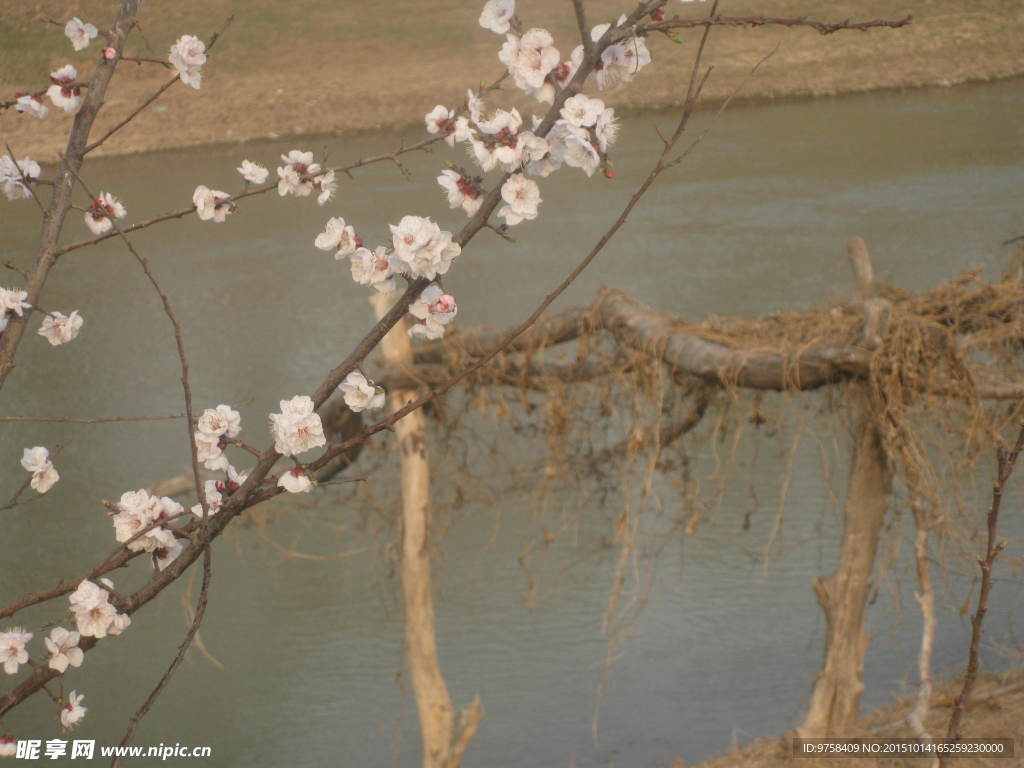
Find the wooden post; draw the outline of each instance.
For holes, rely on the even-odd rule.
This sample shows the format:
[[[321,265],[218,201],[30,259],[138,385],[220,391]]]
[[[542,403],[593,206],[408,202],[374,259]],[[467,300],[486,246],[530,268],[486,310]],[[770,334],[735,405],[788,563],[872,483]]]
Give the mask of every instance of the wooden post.
[[[402,543],[401,576],[403,593],[405,657],[418,709],[422,739],[424,768],[459,768],[462,756],[484,714],[478,695],[466,710],[455,714],[438,659],[432,591],[429,538],[430,530],[430,478],[426,447],[426,422],[422,410],[415,410],[395,423],[394,430],[398,440],[400,456],[402,504]],[[404,320],[395,326],[382,341],[380,349],[386,364],[401,368],[412,364],[412,350],[407,333],[408,321]],[[396,390],[388,393],[389,409],[394,412],[416,398],[415,390]],[[379,319],[392,306],[389,297],[377,294],[370,300]]]
[[[826,619],[826,642],[823,667],[815,681],[807,715],[797,734],[805,738],[850,735],[858,719],[860,698],[863,691],[863,661],[868,641],[865,629],[867,598],[880,534],[884,521],[891,481],[891,475],[882,438],[874,422],[869,384],[851,384],[851,410],[853,414],[853,440],[851,464],[843,516],[843,536],[839,561],[833,575],[827,579],[815,578],[811,582]],[[864,302],[865,324],[860,343],[869,349],[877,347],[884,336],[892,306],[883,300],[869,298],[872,292],[872,270],[866,247],[859,237],[847,242],[848,252],[858,279],[859,295]]]

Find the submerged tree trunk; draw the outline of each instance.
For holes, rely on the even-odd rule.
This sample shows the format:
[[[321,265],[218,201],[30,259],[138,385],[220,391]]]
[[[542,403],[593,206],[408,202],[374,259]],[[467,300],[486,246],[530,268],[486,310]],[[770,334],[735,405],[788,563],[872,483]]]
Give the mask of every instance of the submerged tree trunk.
[[[394,425],[400,452],[402,506],[402,547],[401,570],[404,610],[404,640],[406,661],[418,709],[422,736],[424,768],[457,768],[483,714],[478,695],[468,708],[459,714],[454,711],[438,660],[432,592],[429,538],[430,528],[430,479],[426,448],[426,421],[420,408],[408,414]],[[408,323],[403,321],[396,325],[382,342],[381,350],[387,363],[398,367],[411,365],[412,349],[406,334]],[[394,412],[416,398],[415,390],[389,391],[389,407]],[[379,317],[386,313],[390,305],[386,296],[378,296],[371,300]]]

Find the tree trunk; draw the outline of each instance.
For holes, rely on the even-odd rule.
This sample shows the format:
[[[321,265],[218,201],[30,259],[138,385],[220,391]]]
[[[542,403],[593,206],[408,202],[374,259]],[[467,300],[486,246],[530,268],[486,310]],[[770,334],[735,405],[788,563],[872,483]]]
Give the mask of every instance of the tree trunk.
[[[873,422],[866,388],[858,386],[854,398],[854,446],[844,512],[844,527],[840,557],[835,573],[828,579],[816,578],[811,582],[827,621],[826,643],[823,667],[814,684],[809,709],[798,735],[806,739],[849,735],[858,718],[859,703],[863,688],[863,661],[868,641],[865,629],[866,601],[880,533],[884,521],[891,477],[881,437]]]
[[[404,607],[404,633],[406,661],[418,709],[422,738],[424,768],[458,768],[464,751],[484,714],[477,695],[469,708],[458,714],[454,711],[438,660],[432,592],[429,538],[430,528],[430,488],[429,465],[426,453],[426,424],[423,409],[417,409],[394,424],[400,452],[402,505],[402,548],[401,573]],[[381,351],[388,364],[398,366],[411,365],[412,352],[407,333],[408,321],[402,321],[382,340]],[[396,390],[388,393],[389,407],[394,412],[416,398],[415,390]],[[371,301],[379,318],[387,312],[391,302],[384,296],[375,296]]]

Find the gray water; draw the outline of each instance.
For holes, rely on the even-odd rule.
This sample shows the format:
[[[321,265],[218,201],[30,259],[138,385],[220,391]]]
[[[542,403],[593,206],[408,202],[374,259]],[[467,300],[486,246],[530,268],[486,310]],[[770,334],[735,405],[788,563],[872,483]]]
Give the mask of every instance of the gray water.
[[[532,477],[494,499],[484,494],[440,515],[438,628],[442,664],[455,702],[463,706],[479,691],[488,714],[466,757],[466,766],[667,766],[676,754],[691,762],[799,723],[820,658],[825,629],[808,581],[833,569],[839,517],[821,468],[811,412],[797,451],[782,539],[762,562],[796,426],[743,443],[717,515],[690,537],[673,525],[682,504],[669,474],[657,478],[642,547],[658,551],[649,601],[609,673],[602,624],[618,552],[606,546],[623,499],[558,492],[542,501]],[[985,265],[992,276],[1006,263],[1001,241],[1024,232],[1024,80],[990,85],[733,108],[686,163],[660,180],[626,226],[558,306],[590,302],[601,285],[619,286],[663,311],[694,319],[802,307],[850,290],[843,241],[854,234],[866,238],[879,278],[913,289],[929,288],[965,269]],[[213,590],[201,640],[219,666],[194,651],[140,728],[134,744],[212,745],[215,765],[418,765],[416,708],[401,672],[401,597],[385,545],[392,539],[394,469],[366,455],[367,487],[322,490],[315,500],[283,509],[265,528],[235,525],[215,549]],[[406,158],[413,183],[385,164],[358,171],[328,206],[273,196],[250,200],[223,226],[186,219],[134,235],[182,318],[197,407],[242,402],[243,437],[264,445],[266,416],[282,398],[310,391],[372,324],[364,290],[350,281],[347,268],[311,245],[329,215],[343,215],[373,245],[402,214],[430,215],[451,230],[462,224],[432,180],[452,154],[446,149]],[[98,416],[178,413],[182,408],[173,338],[153,292],[123,246],[113,240],[63,258],[41,298],[45,309],[81,310],[87,325],[74,344],[54,349],[32,334],[3,393],[0,415]],[[180,421],[105,425],[0,424],[0,480],[11,490],[25,480],[18,464],[23,446],[66,444],[56,463],[63,479],[44,499],[3,513],[3,602],[81,572],[114,545],[101,501],[182,471],[188,454]],[[459,324],[507,324],[524,316],[593,244],[646,173],[670,115],[625,115],[613,182],[566,170],[542,183],[541,217],[514,229],[515,245],[483,231],[457,261],[445,284],[459,299]],[[125,200],[131,222],[188,204],[197,183],[233,191],[243,156],[273,168],[279,154],[295,147],[327,152],[331,165],[392,149],[400,135],[318,137],[102,160],[86,167],[86,182]],[[89,713],[73,737],[117,744],[129,717],[170,661],[184,632],[183,599],[194,601],[197,583],[188,597],[182,584],[139,613],[123,637],[104,642],[66,682],[85,695]],[[902,559],[872,610],[864,708],[884,705],[914,680],[918,625],[904,518]],[[941,606],[935,669],[952,675],[965,658],[970,624],[957,612],[975,586],[972,565],[964,562],[938,580]],[[1024,635],[1022,576],[1006,557],[987,622],[985,665],[1001,669]],[[0,205],[0,260],[27,266],[39,228],[31,201]],[[4,720],[15,737],[55,738],[55,706],[39,695]],[[521,567],[518,558],[542,531],[579,512],[579,525]],[[15,618],[37,634],[30,647],[42,652],[42,623],[61,620],[57,604]],[[148,575],[138,561],[114,580],[120,589],[136,588]],[[1017,502],[1004,529],[1018,543],[1024,531]],[[76,213],[65,228],[67,242],[88,235]],[[844,458],[840,443],[831,485],[842,489]],[[286,558],[280,546],[327,559]],[[540,574],[539,599],[530,599],[530,576]],[[702,455],[695,471],[710,473],[710,456]]]

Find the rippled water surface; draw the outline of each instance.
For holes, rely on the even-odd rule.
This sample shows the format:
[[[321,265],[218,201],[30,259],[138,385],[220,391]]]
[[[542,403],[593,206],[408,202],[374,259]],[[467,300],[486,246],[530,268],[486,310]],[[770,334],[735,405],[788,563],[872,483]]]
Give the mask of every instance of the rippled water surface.
[[[808,581],[834,567],[838,521],[813,438],[798,443],[782,537],[766,569],[762,562],[795,432],[743,444],[716,518],[689,537],[670,525],[681,507],[672,476],[658,477],[649,514],[651,535],[664,530],[647,604],[609,675],[602,665],[610,650],[601,628],[618,553],[605,545],[623,500],[555,491],[544,506],[529,484],[444,514],[439,549],[438,629],[442,664],[457,704],[479,692],[488,713],[467,755],[466,766],[648,766],[700,760],[750,738],[778,733],[799,721],[819,662],[825,629]],[[1024,80],[992,85],[733,108],[685,164],[660,180],[620,234],[559,304],[589,303],[603,284],[623,288],[661,310],[690,318],[802,307],[850,289],[843,242],[853,234],[866,238],[880,279],[922,290],[975,265],[1001,269],[1007,255],[999,243],[1024,231]],[[235,526],[215,550],[213,591],[201,636],[208,658],[194,651],[141,727],[135,743],[210,744],[215,756],[203,765],[417,765],[416,708],[401,670],[401,610],[381,505],[397,478],[378,476],[345,505],[327,488],[315,504],[261,525]],[[183,322],[197,404],[239,403],[251,441],[264,442],[264,420],[280,398],[310,391],[372,324],[364,291],[351,284],[347,268],[311,246],[329,215],[343,215],[373,245],[402,214],[430,215],[452,230],[461,224],[432,179],[452,156],[447,149],[407,157],[412,183],[387,164],[359,170],[325,209],[308,200],[253,198],[223,226],[188,219],[153,228],[132,238],[151,261]],[[45,309],[80,309],[88,322],[76,343],[54,350],[34,335],[26,341],[0,401],[0,414],[91,416],[176,413],[182,408],[173,340],[157,299],[123,246],[113,240],[63,258],[41,298]],[[9,490],[24,481],[18,463],[23,446],[66,444],[57,461],[63,480],[44,500],[6,512],[1,539],[3,601],[83,571],[113,544],[100,500],[179,472],[188,458],[180,421],[115,425],[0,424],[0,478]],[[541,218],[516,228],[514,245],[483,231],[458,260],[445,285],[459,298],[459,323],[509,323],[523,317],[595,242],[647,171],[669,115],[626,115],[612,182],[567,171],[542,183]],[[188,204],[197,183],[233,191],[243,156],[272,167],[280,153],[295,147],[326,151],[331,165],[395,148],[402,138],[387,134],[219,147],[105,160],[86,166],[88,184],[124,198],[132,221]],[[77,736],[112,744],[176,651],[198,583],[145,607],[122,638],[103,643],[68,680],[91,709]],[[865,707],[883,705],[914,677],[917,623],[912,570],[902,563],[872,609]],[[974,583],[967,563],[941,581],[936,667],[949,674],[965,657],[969,625],[957,612]],[[987,664],[1006,663],[994,647],[1024,636],[1021,574],[1007,567],[989,614]],[[28,265],[39,228],[31,201],[0,205],[1,260]],[[38,696],[3,723],[19,738],[56,735],[51,703]],[[519,558],[549,515],[553,525],[578,511],[578,528],[520,566]],[[60,618],[56,606],[18,619],[35,627]],[[144,565],[115,576],[119,587],[142,583]],[[88,234],[73,213],[64,238]],[[1006,517],[1006,532],[1020,539],[1020,515]],[[530,598],[532,567],[540,570],[539,599]]]

